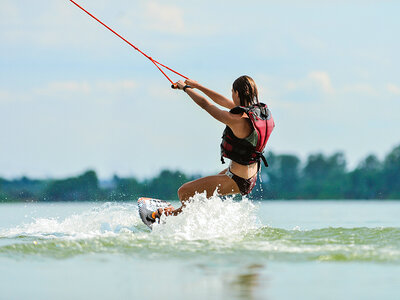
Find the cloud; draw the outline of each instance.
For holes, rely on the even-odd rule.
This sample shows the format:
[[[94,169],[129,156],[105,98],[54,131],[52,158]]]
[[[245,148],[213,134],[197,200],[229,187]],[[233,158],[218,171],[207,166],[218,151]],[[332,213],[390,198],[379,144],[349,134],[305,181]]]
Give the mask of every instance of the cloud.
[[[0,17],[0,24],[5,25],[10,25],[19,24],[20,20],[20,14],[17,7],[16,6],[13,2],[14,1],[6,0],[2,0],[1,4]]]
[[[8,91],[2,90],[0,90],[0,103],[4,103],[12,101],[12,99],[11,95]]]
[[[146,5],[146,9],[145,14],[147,18],[147,26],[152,29],[157,31],[178,34],[184,31],[185,29],[183,17],[183,10],[178,7],[169,4],[167,5],[162,4],[155,2],[148,2]]]
[[[400,87],[394,84],[390,83],[386,85],[386,90],[395,95],[400,95]]]
[[[131,90],[135,89],[138,85],[136,81],[127,79],[126,80],[114,81],[100,81],[95,83],[94,86],[101,91],[109,93]]]
[[[13,105],[17,103],[24,104],[35,102],[40,102],[43,100],[50,100],[57,99],[63,101],[70,102],[76,99],[80,100],[84,99],[88,102],[92,101],[99,102],[113,102],[126,99],[135,96],[135,93],[139,85],[138,81],[130,79],[124,79],[115,81],[111,80],[85,81],[52,81],[40,86],[30,89],[23,90],[13,89],[0,89],[0,104],[5,106],[9,105]]]
[[[318,85],[321,89],[322,91],[326,93],[331,94],[335,91],[334,90],[331,83],[330,77],[328,73],[323,71],[314,71],[309,73],[308,78]]]
[[[332,85],[330,77],[328,73],[324,71],[312,71],[304,78],[296,80],[292,80],[286,81],[285,87],[286,91],[291,92],[305,92],[308,96],[319,94],[315,92],[322,92],[323,94],[332,95],[335,91]]]
[[[184,19],[184,13],[182,9],[176,6],[169,4],[163,4],[153,1],[149,1],[144,6],[126,11],[119,19],[120,23],[126,27],[135,28],[139,26],[142,30],[149,31],[154,31],[173,34],[182,34],[186,33]]]
[[[94,94],[106,94],[111,95],[111,98],[116,95],[122,92],[130,92],[134,90],[138,85],[136,81],[128,79],[116,81],[104,81],[106,80],[89,82],[85,81],[58,81],[50,82],[46,85],[42,87],[36,88],[31,92],[35,95],[42,96],[56,96],[61,97],[66,96],[70,97],[72,93],[73,94],[85,95]],[[1,98],[1,92],[0,95]]]
[[[96,47],[96,53],[101,52],[109,43],[104,42],[104,30],[100,30],[100,25],[94,25],[95,20],[90,20],[90,17],[76,7],[69,1],[42,1],[36,5],[29,3],[24,3],[25,7],[6,0],[5,4],[1,3],[0,18],[0,39],[9,45],[18,46],[22,44],[32,47],[53,48],[78,48],[79,50],[92,48],[101,41],[102,43],[101,47]],[[97,3],[87,8],[89,9],[102,7],[101,3]],[[100,12],[100,18],[102,17]]]
[[[343,87],[343,88],[341,91],[341,92],[346,94],[351,93],[371,95],[378,95],[378,93],[376,89],[372,86],[370,84],[360,83],[356,83],[358,84],[354,84]]]
[[[60,81],[56,82],[51,82],[47,84],[47,85],[43,87],[37,88],[34,91],[35,94],[40,95],[51,95],[65,93],[81,93],[86,94],[91,92],[92,88],[90,84],[86,82],[68,81]]]

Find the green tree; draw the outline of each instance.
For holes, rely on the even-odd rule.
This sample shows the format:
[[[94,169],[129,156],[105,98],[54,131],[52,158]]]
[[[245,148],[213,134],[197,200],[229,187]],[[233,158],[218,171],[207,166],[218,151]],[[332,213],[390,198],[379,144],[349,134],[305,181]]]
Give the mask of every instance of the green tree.
[[[327,157],[322,154],[315,154],[308,157],[307,162],[303,170],[302,181],[302,187],[304,198],[319,199],[335,198],[333,199],[343,198],[348,188],[348,181],[346,177],[346,161],[343,153],[339,152]]]
[[[43,200],[48,201],[92,201],[97,200],[100,193],[99,185],[97,176],[94,171],[88,171],[83,174],[77,177],[69,178],[61,180],[55,180],[49,183],[49,184],[43,195]]]
[[[382,177],[382,164],[379,160],[375,155],[370,155],[362,161],[357,168],[348,174],[349,182],[349,187],[346,193],[346,198],[359,199],[376,199],[382,197],[382,192],[384,184],[384,181]]]
[[[10,180],[0,179],[0,190],[2,190],[2,196],[0,196],[3,201],[14,201],[18,200],[25,201],[36,201],[40,195],[43,189],[46,185],[45,181],[37,180],[32,180],[24,176],[19,179]]]
[[[277,190],[278,190],[275,185],[277,181],[278,173],[279,173],[277,164],[276,163],[277,156],[271,151],[266,154],[266,156],[269,167],[267,168],[262,165],[261,168],[261,172],[256,184],[250,196],[251,198],[256,199],[278,199]]]
[[[177,195],[177,191],[180,186],[186,182],[190,180],[186,175],[179,171],[162,170],[158,176],[150,180],[144,181],[144,191],[145,195],[150,196],[156,198],[171,200],[176,200],[178,199]]]
[[[386,157],[384,161],[383,170],[383,175],[385,183],[385,188],[383,192],[389,198],[395,198],[400,199],[400,145],[392,150]]]
[[[300,175],[300,161],[298,157],[294,155],[277,155],[271,154],[268,159],[269,167],[264,170],[261,175],[267,180],[263,185],[263,190],[266,191],[265,195],[268,199],[270,197],[279,199],[284,198],[296,198],[298,195],[298,191]]]
[[[115,187],[112,191],[111,196],[112,199],[118,201],[131,201],[136,198],[144,194],[144,185],[140,183],[137,179],[133,178],[119,178],[118,176],[114,176],[113,181],[115,185]]]

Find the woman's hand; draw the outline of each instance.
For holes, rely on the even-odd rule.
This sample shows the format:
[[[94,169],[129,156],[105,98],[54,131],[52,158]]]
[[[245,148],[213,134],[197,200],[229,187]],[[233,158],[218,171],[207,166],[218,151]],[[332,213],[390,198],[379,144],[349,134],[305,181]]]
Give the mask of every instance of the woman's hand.
[[[186,84],[181,80],[179,80],[176,84],[178,89],[182,90]]]
[[[197,81],[191,79],[187,79],[186,81],[185,79],[185,84],[188,85],[189,85],[194,88],[198,88],[199,85]]]
[[[193,88],[197,88],[199,85],[197,81],[190,79],[188,79],[184,81],[180,80],[176,83],[177,88],[181,90],[187,85],[191,86]]]

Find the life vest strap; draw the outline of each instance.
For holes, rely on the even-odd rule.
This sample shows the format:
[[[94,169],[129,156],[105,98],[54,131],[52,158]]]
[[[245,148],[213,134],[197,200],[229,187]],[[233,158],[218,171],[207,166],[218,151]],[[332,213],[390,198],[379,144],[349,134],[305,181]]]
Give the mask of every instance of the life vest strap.
[[[262,154],[261,153],[261,158],[263,161],[265,166],[268,167],[269,167],[268,163],[264,155]]]
[[[265,167],[269,167],[268,163],[264,155],[263,154],[263,153],[258,152],[257,155],[258,153],[258,158],[259,156],[262,160],[265,166]],[[224,164],[225,164],[225,161],[223,156],[221,156],[221,163]],[[258,169],[260,169],[260,160],[257,161],[258,165]]]

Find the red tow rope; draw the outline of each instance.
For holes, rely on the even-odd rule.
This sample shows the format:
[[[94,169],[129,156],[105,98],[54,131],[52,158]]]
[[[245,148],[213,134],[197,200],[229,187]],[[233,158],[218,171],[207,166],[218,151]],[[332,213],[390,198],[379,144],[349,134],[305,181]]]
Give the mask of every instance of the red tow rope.
[[[78,4],[72,0],[70,0],[72,3],[85,12],[94,19],[101,24],[120,38],[128,44],[147,58],[154,64],[165,77],[169,80],[172,85],[170,86],[173,88],[177,88],[177,86],[160,67],[160,66],[165,68],[174,73],[186,79],[188,79],[189,78],[185,76],[174,70],[155,60],[154,59],[143,52],[138,48],[130,42],[116,32],[97,18],[82,7]]]

